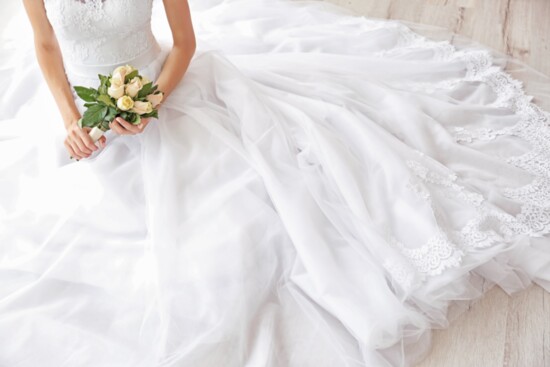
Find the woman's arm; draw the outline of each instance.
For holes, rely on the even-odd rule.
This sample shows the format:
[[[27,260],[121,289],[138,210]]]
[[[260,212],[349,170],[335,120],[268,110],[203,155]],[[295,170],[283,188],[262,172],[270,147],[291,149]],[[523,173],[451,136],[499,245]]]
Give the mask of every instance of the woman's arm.
[[[33,29],[35,47],[37,59],[45,79],[59,109],[64,122],[65,127],[68,133],[65,145],[71,156],[79,159],[90,156],[93,151],[98,149],[89,136],[86,129],[82,129],[78,127],[77,122],[81,116],[75,103],[71,88],[66,76],[63,64],[62,55],[55,34],[47,17],[43,1],[31,0],[22,0]]]
[[[173,47],[166,60],[162,70],[156,82],[163,93],[166,99],[181,80],[186,72],[196,48],[196,41],[189,8],[187,0],[163,0],[168,21],[171,29],[173,40]]]
[[[167,17],[172,34],[173,42],[173,46],[165,61],[164,65],[156,82],[158,89],[164,93],[164,99],[166,99],[182,79],[187,70],[196,48],[196,41],[190,11],[187,0],[163,0]],[[118,134],[136,134],[142,131],[151,119],[143,119],[139,125],[135,126],[126,121],[121,118],[116,118],[110,125],[111,129]]]

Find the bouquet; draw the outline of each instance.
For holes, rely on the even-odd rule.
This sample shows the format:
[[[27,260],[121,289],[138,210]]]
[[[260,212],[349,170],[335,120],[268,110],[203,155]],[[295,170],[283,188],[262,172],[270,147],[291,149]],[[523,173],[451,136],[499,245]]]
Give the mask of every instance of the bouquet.
[[[138,70],[129,65],[117,67],[109,76],[99,75],[100,84],[98,89],[76,86],[74,88],[77,95],[87,103],[83,105],[87,108],[78,123],[79,127],[88,127],[92,128],[89,134],[95,143],[109,128],[109,123],[119,116],[137,126],[143,118],[158,117],[157,107],[163,99],[163,93],[158,90],[158,86],[139,74]]]

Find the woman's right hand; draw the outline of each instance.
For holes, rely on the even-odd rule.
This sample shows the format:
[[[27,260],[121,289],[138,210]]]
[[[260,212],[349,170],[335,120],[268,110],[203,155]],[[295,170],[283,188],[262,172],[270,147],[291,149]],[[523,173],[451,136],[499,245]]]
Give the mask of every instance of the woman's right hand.
[[[90,127],[85,127],[81,128],[78,124],[78,119],[67,126],[67,136],[64,142],[66,148],[70,155],[78,160],[89,157],[93,152],[99,149],[94,143],[92,139],[89,135]],[[103,136],[97,141],[102,149],[105,145],[106,137]]]

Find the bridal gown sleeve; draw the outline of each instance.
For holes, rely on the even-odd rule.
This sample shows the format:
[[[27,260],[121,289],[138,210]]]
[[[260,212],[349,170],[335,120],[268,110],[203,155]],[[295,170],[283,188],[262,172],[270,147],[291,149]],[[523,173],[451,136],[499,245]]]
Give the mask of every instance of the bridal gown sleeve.
[[[22,47],[13,53],[1,52],[0,85],[6,86],[0,107],[0,331],[0,366],[41,367],[106,366],[127,367],[308,367],[411,367],[430,350],[432,329],[446,327],[453,316],[496,284],[511,294],[536,282],[550,292],[550,115],[525,94],[520,83],[503,70],[489,50],[471,45],[458,48],[445,41],[431,41],[398,22],[357,17],[320,3],[271,0],[190,1],[199,46],[184,78],[142,134],[120,137],[108,131],[106,148],[79,162],[70,161],[64,148],[62,124],[33,55]],[[170,46],[170,35],[160,7],[151,0],[43,0],[62,49],[68,79],[72,85],[97,86],[97,74],[106,74],[121,64],[131,64],[152,81],[158,76]]]

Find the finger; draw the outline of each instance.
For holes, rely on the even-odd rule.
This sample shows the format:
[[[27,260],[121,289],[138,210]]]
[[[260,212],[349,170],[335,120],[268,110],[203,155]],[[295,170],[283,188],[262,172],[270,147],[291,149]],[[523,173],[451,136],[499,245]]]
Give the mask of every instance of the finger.
[[[98,147],[94,144],[93,140],[90,136],[86,130],[80,130],[79,129],[78,134],[82,142],[87,148],[93,152],[94,151],[98,150]]]
[[[66,141],[65,140],[64,145],[66,149],[70,155],[70,156],[74,158],[79,159],[79,157],[74,150],[70,144]]]
[[[151,120],[151,118],[146,118],[141,120],[141,125],[143,125],[143,127],[146,127],[149,123]]]
[[[115,120],[113,120],[110,124],[110,128],[116,133],[120,135],[126,135],[130,133],[125,129]]]
[[[69,141],[70,141],[72,146],[73,146],[73,149],[78,150],[79,155],[80,154],[84,153],[87,154],[91,154],[92,150],[86,147],[84,143],[81,139],[79,134],[76,130],[72,130],[68,137]]]
[[[140,130],[138,131],[143,132],[146,127],[148,124],[150,120],[148,119],[142,119],[140,123],[138,125],[134,125]]]
[[[92,151],[88,148],[85,145],[79,137],[78,134],[73,134],[76,136],[72,136],[68,139],[76,153],[83,157],[86,157],[92,154]]]
[[[120,134],[119,130],[118,132],[118,127],[115,125],[119,125],[115,123],[114,120],[110,122],[109,125],[110,130],[117,134]]]
[[[115,119],[122,127],[131,132],[135,134],[139,133],[141,130],[136,126],[130,123],[124,119],[119,117],[116,119]]]
[[[69,146],[73,153],[71,155],[78,160],[83,158],[82,154],[79,150],[75,143],[71,141],[67,142],[68,145]]]
[[[106,137],[104,136],[102,136],[98,141],[101,148],[104,148],[106,143]]]
[[[137,125],[138,129],[139,128],[142,132],[148,124],[150,120],[151,119],[142,119],[140,123],[140,124]]]
[[[72,145],[75,150],[77,150],[77,153],[81,155],[82,156],[87,156],[91,154],[93,152],[88,148],[86,146],[82,140],[77,137],[76,138],[72,140]],[[76,145],[76,149],[75,147]]]

